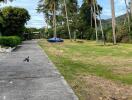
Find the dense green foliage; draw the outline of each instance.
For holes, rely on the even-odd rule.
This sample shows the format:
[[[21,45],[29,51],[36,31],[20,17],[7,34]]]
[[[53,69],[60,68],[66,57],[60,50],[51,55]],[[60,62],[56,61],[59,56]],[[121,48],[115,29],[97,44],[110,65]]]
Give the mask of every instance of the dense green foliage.
[[[1,28],[1,32],[3,36],[18,36],[22,37],[24,30],[25,25],[26,23],[30,18],[30,16],[27,10],[23,8],[13,7],[9,6],[11,7],[6,7],[2,8],[0,16],[2,20],[1,22],[0,20]]]
[[[0,39],[0,45],[4,46],[13,47],[14,47],[21,43],[21,38],[17,36],[1,36]]]
[[[66,0],[67,9],[68,17],[69,24],[72,38],[87,39],[95,39],[94,21],[93,15],[91,13],[91,5],[87,2],[84,0],[82,5],[83,6],[79,7],[78,2],[78,0]],[[57,33],[57,37],[68,38],[69,38],[68,31],[67,23],[66,18],[66,13],[64,4],[63,0],[56,0],[56,15]],[[42,1],[44,0],[40,0],[38,7],[38,12],[42,12],[44,13],[47,25],[47,28],[44,29],[46,30],[45,33],[46,37],[53,37],[54,30],[52,21],[53,19],[53,3],[50,3],[55,0],[48,0],[44,2]],[[99,13],[101,13],[102,9],[103,8],[98,5],[97,5],[99,9]],[[93,23],[91,28],[91,16],[92,18],[92,23]],[[96,10],[96,14],[98,15],[98,13]],[[97,18],[97,22],[98,24],[98,20]],[[92,7],[93,9],[93,6]],[[97,10],[97,7],[96,8]]]
[[[25,32],[24,36],[24,40],[25,40],[29,39],[27,40],[34,39],[46,38],[45,33],[45,29],[41,28],[37,29],[38,28],[25,28],[24,31]]]
[[[112,23],[112,19],[105,20],[101,20],[100,15],[103,8],[99,5],[97,0],[95,0],[95,4],[93,3],[94,1],[92,0],[83,0],[83,2],[81,6],[78,5],[78,1],[76,0],[66,0],[67,9],[69,26],[70,26],[71,37],[73,38],[84,39],[92,40],[97,38],[98,36],[98,40],[103,40],[108,42],[112,42],[113,40]],[[47,25],[47,28],[45,28],[45,34],[47,38],[55,36],[54,35],[54,26],[55,26],[53,22],[54,17],[53,16],[54,13],[52,13],[54,10],[54,4],[53,2],[55,1],[56,5],[55,6],[56,6],[55,11],[56,9],[56,21],[57,27],[56,29],[57,33],[57,37],[68,38],[69,38],[68,31],[65,8],[63,0],[45,0],[45,2],[42,0],[40,0],[38,7],[38,12],[42,12],[44,13]],[[132,38],[132,23],[131,25],[132,19],[132,15],[130,11],[130,5],[126,5],[129,6],[125,9],[128,9],[128,14],[125,14],[120,16],[116,18],[116,36],[117,42],[131,42]],[[103,30],[101,30],[101,28],[100,20],[103,22],[102,27],[103,25]],[[97,24],[97,29],[95,23],[95,21]],[[94,12],[96,15],[94,18]],[[95,8],[95,12],[94,11]],[[129,20],[128,18],[129,16]],[[97,23],[96,21],[97,19]],[[105,32],[102,32],[103,31]]]
[[[117,42],[124,42],[122,43],[132,42],[131,39],[132,41],[132,32],[131,31],[129,32],[128,28],[128,24],[126,14],[116,17],[116,34]],[[107,20],[102,20],[104,28],[104,32],[105,32],[106,39],[108,42],[112,42],[112,32],[111,19],[105,19]],[[132,22],[131,19],[130,21]],[[132,25],[131,26],[132,28]]]

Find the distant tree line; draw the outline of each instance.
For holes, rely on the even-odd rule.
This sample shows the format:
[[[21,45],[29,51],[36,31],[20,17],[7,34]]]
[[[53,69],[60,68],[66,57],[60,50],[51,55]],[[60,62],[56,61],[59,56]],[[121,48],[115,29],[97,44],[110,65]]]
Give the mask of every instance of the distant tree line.
[[[72,39],[76,40],[76,38],[81,39],[96,40],[97,42],[101,40],[105,45],[105,42],[112,42],[115,44],[118,42],[131,42],[132,38],[132,23],[131,25],[132,19],[132,0],[126,1],[128,0],[124,0],[124,4],[126,5],[126,16],[123,21],[121,21],[118,23],[116,23],[115,14],[115,9],[114,0],[110,0],[111,10],[112,19],[109,21],[111,21],[107,28],[107,26],[103,26],[101,17],[100,15],[103,8],[98,4],[98,0],[83,0],[82,4],[80,7],[78,4],[78,0],[40,0],[38,6],[37,10],[38,12],[42,12],[45,16],[45,18],[47,26],[45,29],[45,36],[49,38],[50,37],[59,37]]]
[[[24,31],[24,35],[25,39],[31,40],[29,39],[35,39],[46,38],[45,33],[45,28],[25,28]]]
[[[99,30],[98,35],[98,36],[95,36],[98,34],[94,34],[96,33],[95,26],[98,26],[99,24],[99,19],[96,17],[101,14],[102,8],[97,2],[92,2],[89,0],[83,0],[83,3],[80,8],[78,4],[78,0],[40,0],[39,4],[38,5],[38,12],[43,12],[45,16],[45,19],[47,24],[47,28],[45,28],[45,33],[47,36],[48,37],[56,37],[68,38],[76,40],[76,38],[83,39],[96,39],[96,37],[101,37],[99,38],[102,39],[102,35],[101,30]]]

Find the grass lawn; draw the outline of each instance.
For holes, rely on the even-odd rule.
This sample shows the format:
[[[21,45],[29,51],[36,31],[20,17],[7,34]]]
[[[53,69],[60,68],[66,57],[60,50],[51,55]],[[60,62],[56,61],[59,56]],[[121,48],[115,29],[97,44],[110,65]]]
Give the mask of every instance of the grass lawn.
[[[71,86],[78,96],[79,96],[80,100],[87,100],[87,97],[86,97],[88,94],[86,89],[88,85],[87,82],[90,80],[87,76],[94,76],[103,78],[104,80],[108,80],[112,81],[116,83],[128,85],[132,86],[132,44],[119,44],[114,46],[111,44],[104,46],[94,43],[96,42],[90,41],[84,41],[83,43],[75,42],[70,42],[69,40],[65,40],[65,42],[63,43],[58,43],[54,44],[49,43],[45,40],[40,40],[39,43],[40,45],[45,51],[56,66],[60,72]]]

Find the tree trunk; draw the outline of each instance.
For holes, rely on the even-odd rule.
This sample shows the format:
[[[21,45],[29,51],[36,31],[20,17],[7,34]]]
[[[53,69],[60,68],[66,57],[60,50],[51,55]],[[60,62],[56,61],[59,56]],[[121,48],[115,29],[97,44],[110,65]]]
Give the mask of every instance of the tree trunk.
[[[81,39],[83,39],[83,33],[81,31]]]
[[[57,37],[56,30],[56,6],[54,1],[54,25],[53,23],[54,27],[54,37]]]
[[[55,23],[54,25],[55,22],[54,17],[55,19],[54,14],[55,16],[54,11],[52,11],[53,15],[53,26],[52,27],[54,31],[53,38],[55,34]]]
[[[74,41],[76,41],[76,32],[74,32]]]
[[[112,24],[113,36],[113,44],[116,45],[117,44],[116,40],[115,27],[116,26],[115,23],[115,13],[114,0],[111,0],[111,7],[112,19]]]
[[[97,11],[99,15],[100,27],[101,27],[102,37],[103,43],[105,46],[105,38],[103,29],[102,24],[101,17],[99,11],[99,9],[97,4],[96,2]]]
[[[93,25],[93,9],[91,5],[91,29]]]
[[[129,33],[131,31],[130,26],[130,18],[128,9],[127,2],[126,0],[125,0],[126,10],[127,17],[128,21],[128,25]]]
[[[94,9],[94,17],[95,25],[96,37],[96,42],[98,42],[98,34],[97,23],[96,16],[96,12],[95,3],[93,3]]]
[[[124,22],[124,26],[126,23],[127,17],[126,19],[125,17]]]
[[[130,0],[130,7],[131,17],[132,19],[132,0]]]
[[[47,32],[49,35],[48,30],[48,21],[46,27],[47,25]],[[45,38],[47,38],[46,34],[45,33]]]
[[[66,15],[67,24],[69,36],[70,40],[72,41],[70,29],[69,25],[69,21],[67,11],[66,1],[64,0],[64,3]]]

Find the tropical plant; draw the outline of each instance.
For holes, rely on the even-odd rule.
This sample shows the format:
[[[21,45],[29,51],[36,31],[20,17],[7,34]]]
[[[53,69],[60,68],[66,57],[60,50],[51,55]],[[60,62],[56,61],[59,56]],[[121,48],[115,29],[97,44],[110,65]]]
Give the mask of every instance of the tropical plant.
[[[131,31],[130,22],[130,17],[129,12],[129,8],[127,4],[127,2],[128,1],[124,0],[125,1],[126,9],[126,13],[128,21],[128,25],[129,33]]]
[[[132,0],[130,0],[130,8],[131,18],[132,16]]]
[[[55,8],[50,6],[50,1],[52,0],[41,0],[39,3],[38,8],[38,12],[43,12],[45,16],[46,20],[46,22],[49,26],[45,29],[49,31],[49,29],[54,29],[54,34],[55,32],[55,26],[57,25],[57,30],[56,28],[57,34],[57,36],[60,36],[60,34],[63,33],[64,35],[62,35],[61,36],[63,36],[67,38],[67,36],[65,36],[68,32],[69,33],[69,37],[72,41],[73,36],[75,41],[77,39],[75,38],[90,39],[94,39],[95,35],[94,34],[92,34],[96,32],[92,29],[96,26],[94,25],[93,24],[91,28],[90,26],[91,24],[89,23],[93,23],[95,22],[95,18],[94,17],[92,12],[91,14],[91,8],[90,10],[91,5],[89,5],[85,0],[79,10],[79,8],[77,0],[57,0],[56,3],[56,14],[53,13],[54,9],[49,9],[51,8]],[[102,8],[101,8],[98,4],[96,5],[95,4],[95,9],[96,17],[95,15],[97,22],[96,20],[96,25],[98,25],[99,20],[98,22],[97,16],[100,12],[101,13]],[[47,32],[47,34],[50,34],[52,32]],[[97,6],[98,5],[98,9],[97,11]],[[55,24],[54,22],[56,22],[56,25]],[[92,7],[93,9],[93,4]],[[55,17],[53,16],[56,15]]]
[[[95,24],[94,27],[95,25],[96,37],[96,42],[98,42],[98,32],[97,25],[96,12],[96,1],[94,0],[84,0],[85,3],[89,6],[90,6],[91,12],[91,27],[92,25],[92,18],[94,18],[94,22]]]
[[[97,43],[99,39],[98,38],[98,32],[97,25],[96,12],[96,5],[95,7],[96,3],[95,0],[92,0],[91,7],[92,5],[94,10],[93,11],[94,20],[95,24],[96,36],[96,41]]]
[[[66,15],[67,21],[67,27],[70,21],[73,26],[75,26],[72,24],[77,24],[73,22],[75,22],[74,18],[75,20],[78,12],[78,4],[77,0],[67,0],[67,3],[66,0],[64,0],[65,8]],[[73,34],[74,32],[74,40],[77,40],[75,39],[76,37],[76,33],[74,30]],[[69,19],[67,18],[70,17]],[[67,5],[67,6],[66,7],[66,5]],[[68,12],[68,13],[67,14],[67,12]],[[77,20],[76,19],[76,21],[77,21]],[[69,31],[70,33],[70,30]],[[70,34],[69,33],[69,35],[70,35]]]
[[[65,10],[67,22],[68,31],[70,40],[72,41],[70,29],[69,25],[69,21],[67,11],[67,7],[66,0],[64,0]]]
[[[115,11],[114,0],[111,0],[111,7],[112,19],[112,24],[113,36],[113,43],[114,45],[118,43],[116,43],[116,39],[115,28],[116,28],[115,21]]]
[[[100,25],[102,36],[103,43],[105,46],[105,37],[102,24],[102,20],[100,14],[99,6],[97,4],[98,4],[96,0],[96,4],[95,3],[97,10],[97,11],[99,18]]]
[[[46,18],[46,21],[48,25],[50,22],[50,26],[52,23],[52,27],[54,28],[54,37],[57,37],[56,30],[56,15],[57,17],[56,11],[58,8],[58,6],[59,0],[40,0],[39,3],[37,11],[39,12],[43,12]]]
[[[90,6],[91,12],[90,10],[91,16],[91,21],[90,19],[91,23],[91,27],[93,27],[93,18],[94,20],[94,24],[96,35],[96,41],[98,42],[99,39],[97,38],[99,37],[98,34],[98,21],[97,16],[99,15],[100,28],[101,28],[102,35],[103,43],[105,44],[104,40],[104,36],[102,24],[100,14],[102,12],[99,12],[103,9],[98,5],[97,0],[84,0],[84,2],[88,5],[88,9]]]

